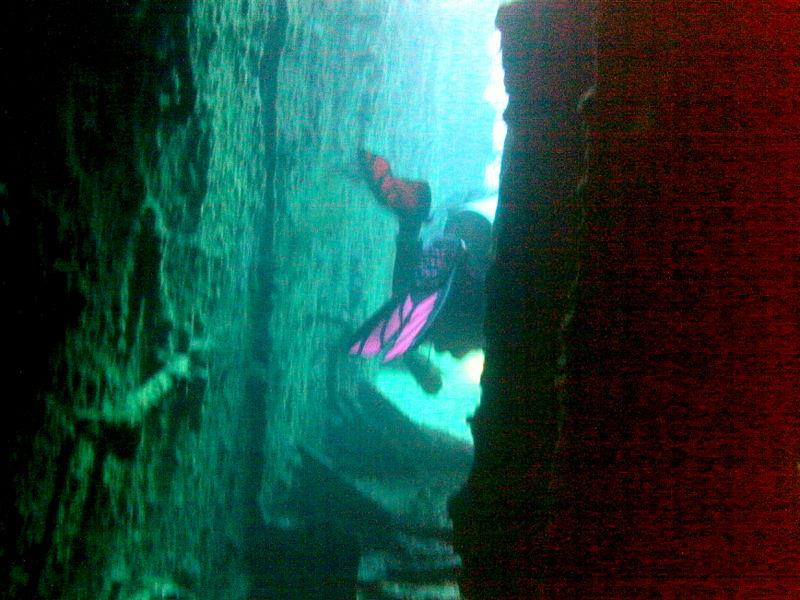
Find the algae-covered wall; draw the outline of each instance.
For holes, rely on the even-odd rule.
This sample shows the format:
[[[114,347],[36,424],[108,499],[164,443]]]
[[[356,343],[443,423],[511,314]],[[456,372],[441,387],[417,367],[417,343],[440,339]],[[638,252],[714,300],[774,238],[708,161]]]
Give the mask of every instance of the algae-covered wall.
[[[241,515],[253,473],[241,467],[253,433],[240,416],[247,399],[241,374],[250,371],[249,306],[258,283],[250,275],[266,211],[264,169],[240,159],[237,154],[265,147],[270,133],[260,104],[245,86],[213,79],[209,66],[232,44],[217,33],[230,23],[228,14],[201,15],[189,2],[161,6],[130,2],[116,7],[15,7],[16,22],[31,35],[17,47],[19,56],[35,56],[37,68],[17,73],[23,99],[11,124],[19,152],[17,168],[8,170],[7,229],[29,263],[20,266],[8,290],[18,306],[20,335],[45,312],[54,315],[45,327],[51,346],[36,346],[19,361],[21,374],[36,370],[23,391],[35,413],[13,427],[19,438],[11,442],[15,487],[8,508],[17,545],[6,548],[12,597],[128,597],[167,589],[234,589],[237,573],[225,557],[241,538]],[[253,26],[265,31],[273,17],[266,12]],[[239,55],[227,56],[232,68],[219,74],[236,73]],[[72,298],[70,315],[60,311],[64,298]],[[236,114],[228,130],[224,120]]]
[[[299,2],[288,7],[285,43],[277,76],[274,202],[270,264],[273,304],[269,328],[272,353],[269,370],[270,392],[268,429],[278,428],[286,434],[267,437],[266,496],[283,474],[286,449],[297,443],[320,447],[326,407],[354,394],[357,377],[363,374],[363,364],[344,361],[342,350],[346,335],[376,307],[374,299],[386,298],[390,284],[395,228],[391,215],[374,202],[361,180],[357,150],[364,146],[391,156],[396,170],[419,178],[430,171],[432,138],[431,107],[435,67],[431,17],[427,3],[312,4]]]
[[[10,134],[0,170],[3,251],[10,266],[3,278],[4,336],[12,352],[3,372],[7,388],[16,390],[3,436],[7,485],[3,498],[2,584],[14,598],[155,598],[336,597],[333,589],[312,591],[309,579],[326,577],[297,562],[275,566],[278,555],[300,553],[302,563],[322,543],[310,532],[308,511],[321,512],[311,520],[347,531],[348,523],[316,506],[296,508],[299,480],[341,487],[337,507],[363,506],[384,521],[363,521],[360,534],[344,531],[338,546],[372,537],[397,517],[375,503],[382,493],[402,513],[431,511],[439,523],[448,489],[438,490],[436,511],[421,501],[420,481],[443,476],[456,484],[468,465],[469,449],[413,427],[364,386],[375,366],[345,356],[342,341],[389,293],[396,223],[371,197],[355,158],[362,145],[390,156],[398,172],[440,184],[433,158],[437,145],[437,43],[443,22],[430,1],[331,2],[271,1],[154,3],[132,1],[119,3],[9,4],[7,20],[23,35],[8,37],[7,70],[13,92],[3,95],[2,124]],[[357,459],[364,451],[381,464],[383,444],[394,447],[388,461],[405,475],[390,494]],[[345,447],[350,454],[339,460],[363,478],[358,492],[326,460]],[[413,458],[388,432],[417,441]],[[359,552],[348,572],[355,586]],[[289,574],[263,575],[282,567]]]

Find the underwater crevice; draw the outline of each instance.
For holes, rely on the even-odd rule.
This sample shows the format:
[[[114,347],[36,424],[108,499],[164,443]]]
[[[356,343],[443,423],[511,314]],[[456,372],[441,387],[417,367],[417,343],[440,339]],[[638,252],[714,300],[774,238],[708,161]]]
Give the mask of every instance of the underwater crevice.
[[[128,278],[129,291],[127,312],[129,318],[125,328],[127,350],[133,349],[138,342],[142,348],[140,379],[144,381],[156,373],[162,365],[159,355],[165,351],[171,329],[170,323],[164,319],[164,308],[161,298],[161,285],[162,241],[156,230],[155,216],[151,210],[146,210],[136,225],[137,230],[134,237],[133,268]]]
[[[244,450],[247,462],[242,491],[244,508],[242,528],[247,534],[242,546],[243,562],[251,589],[250,597],[254,599],[272,597],[274,583],[265,578],[265,546],[280,545],[280,533],[266,526],[260,501],[265,463],[265,450],[268,434],[268,410],[271,386],[268,378],[270,359],[273,350],[270,327],[273,310],[274,276],[274,224],[279,191],[276,182],[276,155],[278,128],[276,107],[278,95],[278,74],[289,22],[287,1],[281,0],[275,4],[275,11],[264,35],[269,42],[268,48],[255,67],[260,87],[260,95],[263,107],[264,135],[269,144],[263,153],[266,209],[262,220],[258,223],[260,234],[254,261],[254,275],[251,296],[248,300],[252,308],[247,350],[248,372],[245,383],[245,395],[243,421],[247,423],[248,438]]]

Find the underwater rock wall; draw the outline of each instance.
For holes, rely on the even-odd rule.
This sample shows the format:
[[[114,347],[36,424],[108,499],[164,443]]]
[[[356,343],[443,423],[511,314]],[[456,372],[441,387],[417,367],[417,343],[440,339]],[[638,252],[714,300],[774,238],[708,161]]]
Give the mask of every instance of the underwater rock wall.
[[[352,411],[359,379],[366,379],[375,366],[347,356],[343,349],[348,335],[389,296],[396,224],[392,214],[377,203],[364,183],[357,152],[362,146],[390,157],[395,171],[423,179],[431,171],[435,64],[433,25],[429,3],[360,2],[350,3],[288,3],[286,38],[277,75],[275,209],[271,233],[274,247],[270,260],[272,311],[268,328],[270,349],[268,430],[276,433],[266,438],[267,469],[264,476],[264,505],[267,512],[280,511],[280,490],[291,484],[293,447],[299,445],[325,451],[324,433],[331,410]]]
[[[797,136],[796,61],[800,50],[789,32],[797,27],[797,12],[778,2],[770,7],[648,2],[601,2],[594,9],[571,3],[516,3],[500,17],[510,98],[509,126],[500,199],[498,255],[488,302],[505,310],[487,316],[487,356],[482,403],[474,423],[477,459],[467,486],[451,503],[457,546],[464,558],[463,589],[468,598],[603,598],[794,597],[798,592],[797,508],[798,270]],[[573,195],[568,192],[576,177],[562,151],[573,146],[525,134],[529,126],[564,136],[575,131],[577,100],[572,82],[583,82],[581,61],[572,65],[556,40],[541,37],[543,29],[557,32],[562,45],[597,15],[597,90],[581,103],[588,130],[586,175]],[[557,207],[577,196],[576,245],[559,257],[567,228],[555,227]],[[541,90],[564,101],[542,103]],[[542,161],[529,168],[525,155]]]
[[[12,13],[29,38],[16,49],[18,56],[32,56],[39,68],[16,73],[22,98],[12,112],[17,154],[10,162],[4,207],[10,252],[25,256],[7,290],[17,306],[11,329],[33,346],[8,370],[27,400],[24,417],[9,424],[12,491],[7,501],[12,544],[5,549],[9,596],[70,598],[243,597],[248,586],[239,561],[244,527],[254,507],[261,480],[264,400],[262,367],[265,353],[251,337],[263,306],[252,309],[264,284],[254,273],[269,212],[270,155],[275,134],[267,79],[277,68],[277,55],[268,44],[278,18],[270,3],[257,6],[247,19],[234,5],[171,3],[167,6],[144,2],[86,6],[14,7]]]
[[[2,285],[11,307],[4,316],[4,337],[14,350],[2,370],[8,389],[18,390],[2,435],[8,486],[3,496],[2,587],[16,598],[241,598],[306,593],[308,572],[281,573],[265,583],[275,553],[247,557],[248,552],[281,546],[271,525],[303,521],[290,502],[301,452],[328,452],[332,414],[359,415],[359,384],[375,368],[345,356],[341,342],[388,294],[396,224],[390,213],[375,203],[358,169],[355,150],[362,145],[391,156],[398,173],[431,179],[434,126],[435,22],[428,2],[253,2],[137,2],[7,6],[8,22],[20,31],[4,61],[14,93],[3,95],[2,123],[11,134],[0,172],[4,256],[13,257]],[[452,452],[463,472],[466,450],[459,446]],[[281,592],[269,587],[277,581],[289,586]]]
[[[799,124],[796,99],[788,92],[797,85],[796,63],[800,49],[789,32],[797,26],[797,11],[777,2],[764,12],[758,5],[714,7],[692,2],[677,8],[662,2],[628,3],[622,12],[613,3],[599,2],[597,97],[587,112],[590,162],[585,197],[586,225],[573,324],[567,333],[570,391],[558,483],[564,507],[553,521],[551,538],[555,559],[550,571],[562,598],[647,594],[677,597],[792,597],[800,592],[798,532],[798,339],[797,300],[798,194],[796,139]]]
[[[11,36],[9,73],[14,93],[4,97],[11,153],[3,164],[5,256],[18,256],[4,282],[4,293],[10,300],[6,334],[21,344],[8,368],[6,382],[20,394],[19,411],[7,422],[10,489],[2,504],[9,535],[4,535],[4,586],[10,597],[123,597],[151,587],[197,586],[199,574],[198,531],[188,526],[202,516],[176,500],[192,489],[197,466],[191,439],[200,428],[207,367],[202,320],[210,292],[202,279],[180,282],[187,264],[203,263],[205,257],[193,238],[205,192],[208,146],[196,110],[196,90],[190,63],[186,25],[190,4],[180,1],[155,11],[149,3],[32,5],[13,2],[9,19],[25,37]]]
[[[569,295],[577,276],[577,238],[581,215],[574,193],[581,174],[584,136],[576,105],[592,82],[592,12],[583,4],[516,2],[500,8],[496,23],[502,34],[503,65],[509,102],[504,117],[508,125],[503,157],[498,210],[494,229],[496,257],[487,279],[486,341],[481,403],[471,423],[475,444],[475,462],[467,484],[449,503],[454,524],[455,546],[463,558],[462,589],[467,598],[526,597],[539,569],[539,552],[554,505],[552,485],[556,447],[564,416],[563,398],[556,385],[562,375],[560,326],[570,304]]]

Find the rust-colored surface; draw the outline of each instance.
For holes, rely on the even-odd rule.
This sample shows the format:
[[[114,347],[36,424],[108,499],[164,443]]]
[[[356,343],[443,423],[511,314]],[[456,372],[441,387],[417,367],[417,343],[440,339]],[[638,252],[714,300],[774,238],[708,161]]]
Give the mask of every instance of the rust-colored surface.
[[[465,589],[470,597],[621,598],[790,598],[800,596],[798,535],[797,422],[800,353],[797,316],[799,235],[796,74],[798,14],[786,5],[699,6],[694,3],[600,2],[598,6],[597,95],[586,111],[589,124],[588,179],[580,204],[585,219],[578,238],[578,279],[569,301],[553,295],[553,305],[530,303],[489,321],[490,341],[483,403],[476,429],[476,467],[466,492],[454,503],[457,536],[465,543]],[[501,257],[495,272],[513,276],[502,287],[521,286],[511,305],[539,297],[548,273],[564,273],[551,258],[558,229],[544,229],[540,218],[517,239],[510,228],[500,231],[500,246],[522,255],[526,269],[509,270]],[[550,324],[531,334],[533,347],[558,344],[553,329],[556,318],[570,316],[563,331],[566,377],[553,384],[553,351],[510,365],[502,337],[522,323]],[[515,186],[521,166],[507,145],[505,186],[500,205],[513,208],[541,193],[542,185]],[[516,18],[545,24],[569,38],[573,24],[565,25],[566,3],[547,3],[545,9],[519,6]],[[524,91],[534,86],[540,71],[534,61],[512,80]],[[571,89],[569,70],[554,69],[545,88]],[[559,162],[541,175],[547,190],[557,190]],[[553,146],[526,138],[529,153],[552,156]],[[539,45],[524,26],[520,44],[553,48],[552,40]],[[572,114],[547,113],[564,121],[555,130],[572,127]],[[527,107],[536,107],[536,96],[524,99]],[[551,206],[569,199],[551,196]]]

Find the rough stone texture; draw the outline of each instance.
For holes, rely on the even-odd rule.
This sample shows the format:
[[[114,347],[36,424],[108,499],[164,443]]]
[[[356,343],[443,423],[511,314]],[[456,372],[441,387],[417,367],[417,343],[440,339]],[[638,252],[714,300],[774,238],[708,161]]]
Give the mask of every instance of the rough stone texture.
[[[487,319],[487,357],[482,404],[475,421],[476,461],[468,486],[452,502],[456,541],[464,559],[463,588],[470,598],[788,598],[800,594],[797,501],[798,322],[796,309],[799,241],[796,72],[796,11],[786,3],[713,6],[701,3],[597,2],[597,91],[584,107],[589,130],[588,177],[578,188],[583,216],[578,238],[578,276],[570,297],[563,293],[574,263],[554,234],[565,233],[557,206],[569,201],[570,161],[558,160],[564,139],[529,134],[530,114],[563,136],[574,129],[575,87],[581,70],[570,69],[570,41],[590,9],[571,3],[520,3],[508,12],[504,40],[512,104],[500,202],[507,216],[530,202],[538,219],[523,209],[521,227],[501,227],[489,305],[517,308]],[[502,339],[512,332],[526,340],[517,348]],[[562,318],[563,354],[558,362],[558,325]],[[516,255],[525,257],[517,271],[507,268]],[[529,167],[517,154],[540,158]],[[546,59],[515,62],[524,55]]]
[[[454,595],[454,558],[443,504],[468,469],[470,448],[416,427],[365,385],[375,367],[345,356],[341,339],[384,300],[389,288],[395,224],[390,213],[377,206],[355,165],[355,150],[362,144],[390,156],[398,172],[440,185],[432,161],[437,135],[436,45],[441,18],[430,2],[356,1],[131,2],[7,3],[2,22],[20,35],[4,35],[3,71],[9,75],[0,115],[7,136],[0,172],[4,298],[3,336],[11,355],[3,365],[4,387],[12,392],[2,437],[4,464],[0,587],[13,598],[337,598],[355,591],[360,555],[373,553],[373,597],[398,597],[420,586]],[[415,456],[388,434],[387,423],[418,452]]]
[[[565,442],[562,485],[571,509],[554,522],[553,543],[573,561],[572,572],[554,566],[555,573],[585,580],[561,592],[564,597],[646,593],[692,597],[737,593],[741,597],[790,597],[800,593],[798,578],[797,380],[800,351],[796,310],[798,229],[797,182],[797,102],[786,93],[798,80],[790,65],[799,56],[796,40],[776,32],[794,29],[798,14],[777,2],[766,13],[757,5],[716,9],[694,2],[676,9],[659,2],[631,4],[624,13],[603,2],[599,3],[597,104],[589,117],[591,134],[585,254],[569,345],[574,349],[574,393]],[[587,579],[600,571],[605,579],[588,585]]]
[[[155,586],[167,571],[195,586],[197,554],[188,546],[185,552],[163,551],[166,540],[184,539],[192,513],[155,502],[179,495],[193,483],[189,474],[177,485],[174,473],[196,469],[186,458],[186,440],[197,432],[203,389],[203,358],[189,359],[202,324],[191,319],[186,297],[198,302],[199,286],[183,290],[181,299],[172,293],[179,283],[161,270],[179,252],[195,256],[181,235],[193,226],[193,210],[204,193],[205,149],[203,137],[168,170],[160,167],[163,143],[185,144],[185,132],[194,128],[195,87],[188,63],[186,28],[187,3],[172,3],[168,10],[155,11],[146,4],[96,5],[89,20],[71,3],[37,7],[11,3],[9,21],[25,36],[8,36],[12,94],[5,99],[11,154],[3,165],[6,256],[20,256],[3,285],[12,306],[6,315],[8,339],[20,339],[22,348],[14,354],[6,379],[21,395],[21,417],[8,422],[11,493],[3,507],[14,543],[4,547],[7,589],[11,597],[106,597],[133,586]],[[166,240],[167,226],[175,236]]]
[[[505,116],[509,128],[504,149],[499,208],[495,224],[496,258],[487,281],[486,360],[482,381],[483,397],[472,423],[475,446],[475,464],[466,487],[451,502],[456,545],[464,560],[463,590],[468,597],[496,598],[517,595],[524,597],[537,575],[530,549],[540,546],[553,508],[552,483],[555,449],[564,419],[563,399],[557,393],[560,347],[559,330],[576,276],[577,233],[581,214],[575,202],[575,190],[581,171],[583,136],[577,106],[580,96],[592,84],[592,13],[583,5],[536,5],[524,2],[502,8],[496,21],[502,33],[503,61],[509,103]]]

